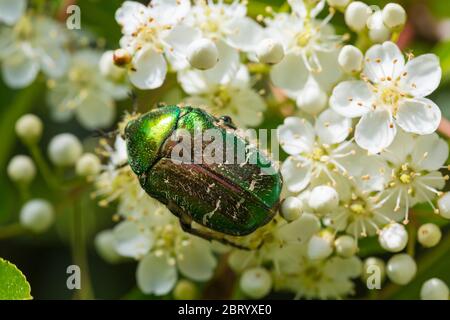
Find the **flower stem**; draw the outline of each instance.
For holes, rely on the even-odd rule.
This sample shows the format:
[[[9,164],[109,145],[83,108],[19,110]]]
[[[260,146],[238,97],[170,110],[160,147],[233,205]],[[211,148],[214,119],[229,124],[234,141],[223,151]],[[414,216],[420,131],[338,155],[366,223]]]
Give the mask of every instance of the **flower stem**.
[[[76,294],[75,298],[82,300],[89,300],[94,298],[89,269],[85,232],[83,213],[84,213],[80,206],[79,202],[75,202],[72,211],[72,222],[71,227],[72,239],[71,243],[72,251],[72,258],[75,265],[79,266],[81,273],[81,288]]]
[[[56,178],[52,173],[49,166],[43,156],[41,151],[37,145],[35,144],[31,144],[29,145],[28,145],[30,152],[40,171],[45,181],[49,187],[53,189],[57,189],[58,187],[58,183]]]
[[[38,78],[33,84],[17,93],[15,100],[8,106],[3,109],[0,113],[1,116],[0,121],[0,137],[2,138],[2,142],[0,145],[0,168],[4,168],[7,159],[10,155],[10,152],[16,140],[14,129],[15,123],[20,116],[32,109],[37,100],[36,97],[42,93],[44,83]]]
[[[14,237],[26,233],[26,229],[19,223],[16,223],[5,226],[0,226],[0,239],[6,239]]]

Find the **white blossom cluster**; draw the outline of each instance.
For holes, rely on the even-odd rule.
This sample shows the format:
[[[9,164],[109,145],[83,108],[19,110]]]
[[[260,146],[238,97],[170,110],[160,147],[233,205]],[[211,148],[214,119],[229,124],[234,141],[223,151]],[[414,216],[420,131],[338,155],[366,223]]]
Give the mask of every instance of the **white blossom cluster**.
[[[123,36],[113,58],[116,64],[126,69],[132,84],[141,89],[154,89],[163,85],[168,72],[175,72],[180,86],[187,95],[186,104],[205,108],[215,114],[229,114],[239,127],[254,127],[261,123],[266,101],[251,85],[267,73],[273,91],[295,101],[298,111],[284,119],[277,131],[280,144],[289,157],[280,165],[285,189],[279,217],[244,240],[263,239],[261,248],[249,251],[230,248],[212,251],[217,246],[183,233],[169,211],[143,193],[128,167],[116,171],[114,164],[124,142],[117,138],[115,148],[109,147],[110,167],[99,176],[97,184],[106,201],[118,199],[118,213],[124,220],[112,231],[99,235],[99,250],[109,249],[116,255],[140,259],[136,279],[140,288],[146,293],[165,294],[175,287],[177,270],[191,280],[200,281],[210,278],[216,265],[214,256],[227,250],[231,268],[241,274],[241,289],[247,297],[261,298],[273,290],[291,291],[298,298],[342,298],[354,293],[356,278],[366,279],[369,266],[376,265],[395,283],[404,285],[412,280],[416,272],[415,260],[403,251],[408,243],[407,225],[411,218],[411,208],[419,203],[428,203],[437,214],[449,219],[449,196],[441,191],[449,177],[443,174],[449,151],[447,143],[435,133],[441,119],[440,108],[427,97],[438,87],[442,75],[436,55],[405,56],[394,42],[406,21],[405,9],[393,2],[380,10],[358,1],[290,0],[290,12],[277,13],[268,8],[268,16],[253,20],[246,16],[246,1],[235,1],[230,4],[220,1],[155,1],[146,6],[127,0],[116,13],[116,19],[122,28]],[[360,238],[376,236],[382,249],[396,254],[386,263],[377,258],[369,258],[364,263],[358,255]],[[347,26],[369,45],[364,48],[345,44],[350,35],[337,35],[329,21],[339,11],[343,12]],[[435,246],[440,240],[440,228],[428,223],[418,230],[418,241],[425,247]],[[422,290],[422,298],[442,295],[446,287],[439,279],[431,279]],[[189,262],[190,271],[186,270],[180,257],[195,257],[196,261]],[[196,255],[193,243],[198,241],[203,253]]]
[[[47,98],[54,121],[66,122],[74,115],[83,127],[90,130],[110,127],[115,119],[115,101],[126,98],[129,86],[126,80],[124,71],[114,65],[111,58],[113,52],[105,52],[103,58],[101,50],[73,44],[85,41],[85,36],[77,34],[69,33],[64,25],[54,19],[42,14],[31,8],[27,8],[27,0],[12,1],[4,0],[0,2],[0,60],[1,70],[4,82],[12,89],[22,89],[39,80],[40,71],[46,77],[49,90]]]
[[[371,290],[371,270],[380,270],[380,284],[386,278],[398,285],[410,284],[418,271],[413,251],[417,243],[426,248],[437,247],[442,237],[441,229],[435,223],[417,224],[414,207],[419,204],[430,207],[436,218],[450,219],[450,194],[443,191],[447,180],[449,145],[437,132],[441,119],[441,109],[428,97],[439,87],[442,71],[436,54],[426,54],[415,57],[402,51],[396,43],[407,20],[406,11],[395,2],[378,9],[358,0],[291,0],[278,12],[269,7],[254,19],[248,15],[247,1],[177,0],[152,0],[148,5],[126,0],[116,12],[115,19],[121,28],[122,36],[116,50],[105,51],[81,45],[55,20],[28,8],[26,0],[0,0],[0,63],[3,81],[12,89],[21,89],[45,78],[48,90],[47,100],[54,121],[65,122],[74,117],[87,130],[109,128],[117,121],[116,102],[125,98],[132,87],[142,90],[162,90],[167,84],[180,92],[177,103],[203,108],[215,115],[229,115],[238,128],[256,128],[263,123],[265,112],[270,108],[282,109],[283,121],[276,129],[278,140],[286,156],[280,164],[283,186],[279,212],[271,222],[237,241],[263,243],[255,250],[246,250],[199,238],[183,231],[177,218],[162,204],[147,195],[129,166],[123,133],[126,123],[136,115],[127,114],[117,125],[119,134],[112,139],[101,139],[98,154],[84,153],[79,139],[68,133],[55,136],[48,146],[48,157],[54,167],[73,167],[75,175],[88,179],[96,187],[92,195],[101,206],[116,205],[115,226],[98,234],[95,240],[96,251],[109,263],[137,260],[136,283],[143,293],[161,296],[172,293],[176,298],[192,298],[198,282],[209,281],[219,269],[230,268],[239,276],[240,291],[245,297],[260,299],[273,291],[290,292],[295,298],[318,299],[338,299],[353,295],[358,281]],[[16,134],[35,157],[20,155],[12,158],[7,168],[8,177],[21,188],[32,183],[38,169],[42,171],[41,157],[33,153],[42,135],[43,123],[30,113],[17,120]],[[53,222],[54,208],[46,200],[34,199],[24,205],[20,214],[21,226],[38,233],[47,230]],[[422,299],[449,299],[449,287],[437,277],[423,283],[420,295]],[[378,257],[360,255],[361,242],[374,237],[381,252],[391,255],[386,262]],[[342,16],[349,33],[339,34],[331,23],[335,15]],[[282,108],[287,105],[294,107],[287,112]]]

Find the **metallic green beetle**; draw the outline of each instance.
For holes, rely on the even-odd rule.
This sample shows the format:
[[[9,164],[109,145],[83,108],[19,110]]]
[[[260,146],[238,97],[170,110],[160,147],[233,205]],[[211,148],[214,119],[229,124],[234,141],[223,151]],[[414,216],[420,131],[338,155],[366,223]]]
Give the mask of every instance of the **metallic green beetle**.
[[[166,205],[171,212],[179,218],[181,226],[185,231],[209,240],[213,239],[234,245],[232,241],[227,240],[227,236],[245,236],[271,221],[278,209],[282,182],[281,174],[276,170],[273,174],[261,174],[263,164],[274,167],[272,161],[256,148],[251,146],[247,140],[236,134],[235,128],[229,117],[216,118],[203,110],[191,107],[165,106],[148,112],[129,122],[125,129],[125,139],[127,146],[129,166],[138,177],[143,189],[150,195]],[[230,138],[234,145],[224,144],[225,151],[242,147],[246,150],[246,156],[256,155],[260,161],[251,163],[238,163],[237,154],[232,158],[236,161],[216,163],[174,162],[172,155],[175,145],[180,142],[180,129],[191,134],[192,141],[190,152],[194,153],[195,132],[216,128],[225,141]],[[193,221],[203,227],[197,229],[192,226]],[[207,147],[204,141],[201,145],[202,152]]]

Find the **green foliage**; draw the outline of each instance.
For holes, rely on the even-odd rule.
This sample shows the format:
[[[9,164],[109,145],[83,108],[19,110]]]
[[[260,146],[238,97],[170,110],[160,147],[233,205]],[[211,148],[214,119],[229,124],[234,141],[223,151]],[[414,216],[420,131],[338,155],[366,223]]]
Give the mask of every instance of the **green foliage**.
[[[26,278],[20,270],[13,264],[1,258],[0,259],[0,300],[27,300],[32,299],[30,285]]]

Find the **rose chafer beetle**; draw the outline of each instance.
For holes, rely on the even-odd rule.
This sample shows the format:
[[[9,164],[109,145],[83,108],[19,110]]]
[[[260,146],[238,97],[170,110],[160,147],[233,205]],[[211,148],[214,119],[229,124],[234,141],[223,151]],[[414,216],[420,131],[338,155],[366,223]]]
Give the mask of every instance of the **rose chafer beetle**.
[[[183,230],[209,240],[216,240],[238,246],[234,241],[226,240],[230,237],[238,237],[248,235],[270,222],[278,210],[282,181],[280,173],[277,169],[271,174],[263,174],[262,169],[268,165],[273,169],[274,163],[259,150],[238,134],[229,117],[216,118],[200,108],[172,106],[164,106],[149,112],[129,121],[124,132],[128,155],[128,162],[134,173],[138,176],[140,184],[146,193],[165,204],[172,213],[178,217]],[[239,164],[237,151],[232,161],[222,161],[218,163],[204,163],[174,161],[172,154],[174,148],[180,141],[178,134],[182,130],[190,134],[192,141],[190,152],[195,153],[194,149],[196,133],[214,128],[225,141],[233,141],[232,145],[224,143],[224,154],[231,150],[244,149],[247,160],[251,156],[257,156],[258,162],[247,161]],[[200,148],[203,152],[207,146],[203,141]],[[199,228],[193,226],[193,222],[200,226]]]

